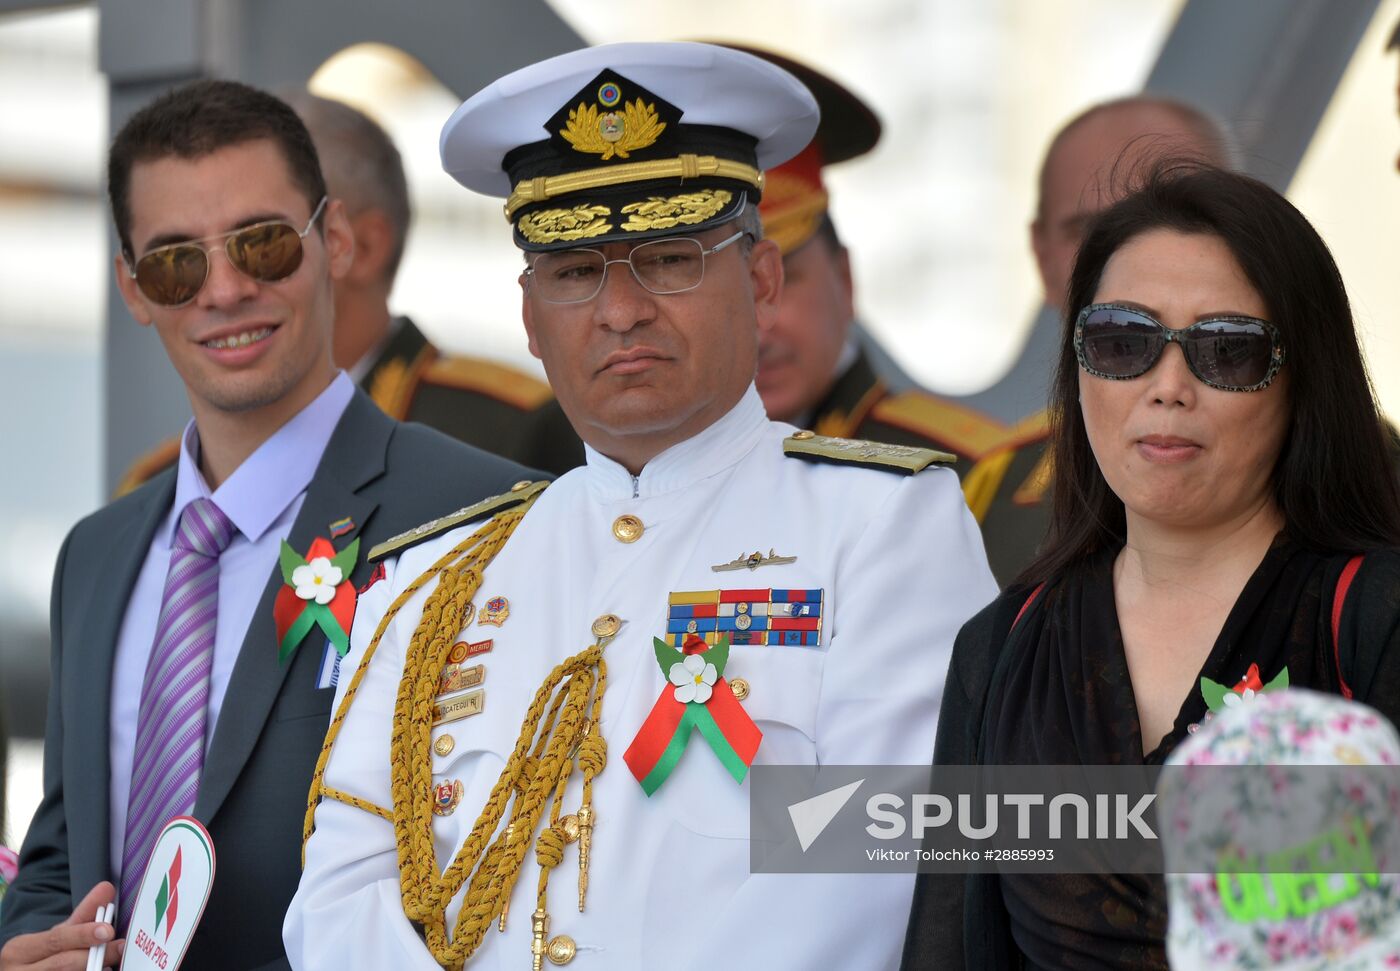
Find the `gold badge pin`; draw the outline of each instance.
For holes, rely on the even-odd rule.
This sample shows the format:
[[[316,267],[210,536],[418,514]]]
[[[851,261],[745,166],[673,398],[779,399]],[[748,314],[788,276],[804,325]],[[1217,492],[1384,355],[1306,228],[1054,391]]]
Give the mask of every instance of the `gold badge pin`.
[[[448,665],[456,665],[467,659],[470,646],[467,641],[460,641],[454,644],[447,657],[447,661]]]
[[[433,811],[435,815],[446,817],[451,815],[460,803],[463,796],[463,783],[459,780],[448,780],[434,787],[433,798]]]
[[[620,628],[622,622],[618,616],[611,614],[604,614],[595,619],[591,626],[591,631],[596,638],[610,637],[616,634]]]
[[[493,640],[489,639],[483,641],[471,643],[466,643],[466,647],[465,654],[462,660],[466,660],[491,651],[493,646]]]
[[[478,664],[464,668],[460,664],[448,664],[443,671],[440,678],[438,696],[465,690],[479,686],[484,679],[484,664]]]
[[[484,689],[478,689],[469,693],[439,702],[433,706],[433,726],[458,720],[478,714],[484,709]]]
[[[441,757],[445,757],[451,753],[455,747],[455,740],[451,734],[444,734],[436,739],[433,744],[434,752]]]
[[[741,702],[747,698],[751,690],[749,682],[741,676],[728,680],[729,685],[734,696],[737,700]]]
[[[510,614],[508,599],[499,595],[490,598],[482,609],[478,621],[479,625],[492,625],[501,627]]]
[[[616,539],[625,544],[635,543],[644,533],[645,527],[642,521],[635,515],[625,514],[617,517],[612,526],[612,531]]]

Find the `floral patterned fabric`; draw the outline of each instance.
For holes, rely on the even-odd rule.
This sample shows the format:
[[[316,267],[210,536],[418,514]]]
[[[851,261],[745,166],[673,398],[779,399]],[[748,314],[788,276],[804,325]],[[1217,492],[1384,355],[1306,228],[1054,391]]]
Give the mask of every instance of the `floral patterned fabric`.
[[[1279,852],[1288,832],[1315,834],[1314,842],[1336,832],[1338,846],[1364,848],[1365,862],[1353,873],[1304,874],[1212,873],[1169,874],[1166,879],[1170,916],[1168,954],[1173,970],[1218,969],[1225,971],[1352,971],[1400,967],[1400,873],[1400,851],[1396,850],[1400,816],[1400,775],[1360,768],[1400,765],[1400,737],[1386,719],[1370,707],[1305,690],[1294,689],[1262,695],[1224,711],[1175,750],[1167,765],[1179,767],[1163,776],[1158,809],[1169,861],[1175,846],[1212,847],[1222,861]],[[1269,772],[1224,771],[1248,766],[1269,766]]]

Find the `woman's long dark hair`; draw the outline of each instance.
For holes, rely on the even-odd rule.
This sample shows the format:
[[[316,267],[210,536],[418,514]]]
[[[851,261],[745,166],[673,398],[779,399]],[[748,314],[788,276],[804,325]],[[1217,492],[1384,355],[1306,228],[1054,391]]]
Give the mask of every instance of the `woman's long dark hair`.
[[[1111,491],[1092,454],[1079,404],[1079,368],[1073,344],[1073,326],[1079,310],[1093,301],[1106,263],[1127,242],[1155,228],[1212,235],[1224,242],[1263,301],[1285,344],[1289,382],[1289,429],[1273,474],[1273,492],[1292,540],[1321,552],[1360,552],[1400,544],[1400,494],[1393,467],[1395,454],[1364,365],[1345,288],[1327,246],[1300,212],[1281,195],[1255,179],[1195,163],[1158,164],[1133,192],[1096,218],[1080,249],[1070,283],[1059,360],[1049,406],[1053,470],[1052,518],[1042,550],[1018,579],[1023,582],[1045,581],[1093,552],[1121,545],[1125,539],[1124,503]]]

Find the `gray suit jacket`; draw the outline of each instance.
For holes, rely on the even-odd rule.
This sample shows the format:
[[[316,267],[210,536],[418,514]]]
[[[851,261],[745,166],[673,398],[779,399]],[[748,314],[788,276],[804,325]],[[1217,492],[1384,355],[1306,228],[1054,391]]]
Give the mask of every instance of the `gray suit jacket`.
[[[323,644],[311,635],[286,665],[279,664],[272,605],[283,578],[274,566],[241,648],[210,745],[193,814],[209,828],[218,856],[216,880],[208,907],[183,965],[192,969],[286,968],[280,929],[300,874],[300,840],[310,779],[328,722],[333,690],[316,688]],[[20,873],[0,908],[0,944],[18,934],[44,930],[66,918],[95,883],[115,876],[109,871],[110,694],[115,648],[126,605],[155,531],[173,502],[174,469],[83,520],[69,534],[58,557],[52,600],[52,672],[44,755],[44,795],[22,847]],[[356,529],[333,542],[339,550],[359,536],[362,551],[398,533],[540,475],[418,425],[393,422],[358,390],[333,433],[287,541],[302,551],[334,521],[350,516]],[[351,580],[361,587],[372,572],[362,555]]]

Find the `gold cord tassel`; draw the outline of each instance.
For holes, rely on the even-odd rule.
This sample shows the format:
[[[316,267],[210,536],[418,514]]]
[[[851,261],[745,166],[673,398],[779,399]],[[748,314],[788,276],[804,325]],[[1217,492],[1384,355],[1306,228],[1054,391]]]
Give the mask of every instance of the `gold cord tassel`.
[[[578,887],[578,911],[584,912],[588,885],[592,830],[595,824],[594,812],[592,806],[592,788],[594,779],[605,769],[607,758],[607,748],[605,740],[593,729],[600,723],[602,694],[606,686],[606,667],[599,673],[599,688],[595,695],[592,713],[577,755],[577,764],[583,775],[583,786],[582,803],[576,815],[578,828],[579,856]]]
[[[548,933],[549,918],[547,912],[541,907],[532,913],[532,971],[542,971],[543,961],[546,949],[546,940]]]
[[[568,836],[560,815],[561,801],[578,752],[585,771],[585,788],[603,764],[596,754],[603,739],[595,734],[584,735],[592,722],[584,713],[601,711],[602,690],[606,687],[606,665],[602,654],[611,634],[556,667],[541,686],[525,718],[516,745],[477,823],[452,865],[442,877],[445,904],[461,887],[466,874],[476,870],[449,942],[442,918],[424,925],[429,948],[444,967],[459,969],[479,945],[486,927],[500,915],[519,875],[527,848],[534,842],[540,872],[536,908],[532,915],[532,958],[542,957],[548,950],[547,884],[551,872],[561,863]],[[485,835],[496,832],[504,820],[507,802],[510,810],[500,854],[476,867],[475,855]],[[549,823],[535,840],[531,840],[549,806]]]
[[[594,645],[557,666],[541,686],[526,714],[516,746],[471,832],[449,869],[438,878],[430,843],[421,863],[411,855],[401,867],[405,912],[413,905],[433,905],[433,911],[419,910],[430,951],[444,968],[460,969],[480,945],[487,927],[498,919],[519,876],[526,851],[533,841],[541,871],[536,914],[532,916],[532,935],[543,932],[535,916],[547,912],[546,886],[549,875],[562,859],[565,840],[562,827],[548,826],[537,841],[532,839],[548,806],[552,822],[558,820],[558,804],[574,764],[569,754],[579,747],[587,711],[604,676],[603,648],[610,638],[600,638]],[[423,829],[430,833],[430,792],[425,789],[406,793],[413,805],[407,816],[421,816]],[[469,878],[471,883],[449,941],[445,921],[445,907]],[[504,821],[506,834],[484,858],[481,850]],[[402,814],[396,801],[396,829]]]
[[[578,908],[580,912],[584,911],[586,894],[588,883],[588,870],[591,845],[591,834],[593,826],[591,806],[584,805],[578,812],[579,830],[579,863],[578,886]]]

